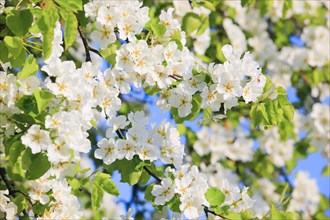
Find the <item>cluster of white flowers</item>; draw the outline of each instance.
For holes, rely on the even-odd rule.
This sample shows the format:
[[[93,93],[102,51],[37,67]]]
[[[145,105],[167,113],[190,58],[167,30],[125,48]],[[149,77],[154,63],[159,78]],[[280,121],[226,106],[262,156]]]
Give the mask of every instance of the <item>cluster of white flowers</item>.
[[[225,111],[237,105],[238,105],[238,98],[242,96],[246,103],[256,101],[258,97],[262,94],[266,79],[261,73],[261,69],[258,63],[254,61],[251,55],[247,52],[243,55],[239,52],[233,50],[232,46],[228,45],[222,46],[222,51],[227,60],[224,64],[217,64],[215,65],[211,64],[208,69],[211,75],[214,84],[213,84],[208,88],[204,88],[201,95],[203,99],[202,108],[210,107],[213,110],[218,110],[222,102],[224,105]]]
[[[149,15],[149,7],[141,7],[143,2],[135,1],[130,1],[128,5],[127,2],[107,1],[98,0],[94,0],[84,5],[84,9],[87,16],[91,18],[95,23],[95,30],[91,34],[91,40],[98,42],[100,47],[105,48],[110,44],[114,43],[117,40],[116,33],[117,31],[120,39],[132,41],[136,39],[135,35],[141,33],[145,24],[150,20]]]
[[[43,177],[31,183],[31,187],[29,193],[33,201],[38,201],[42,204],[49,203],[50,209],[48,210],[46,209],[41,217],[36,219],[78,219],[83,216],[79,210],[80,204],[77,197],[71,194],[71,188],[64,177],[62,180],[54,179],[47,179],[48,173],[46,173]],[[49,198],[50,195],[52,199]]]
[[[11,118],[14,114],[18,114],[22,111],[15,105],[23,95],[31,95],[35,89],[39,86],[40,82],[35,76],[31,76],[27,78],[20,80],[13,74],[8,74],[4,71],[0,71],[0,103],[1,115],[0,113],[1,127],[2,131],[4,132],[7,137],[14,134],[16,127],[14,122]]]
[[[273,127],[273,128],[265,130],[264,135],[259,138],[258,141],[259,139],[260,148],[263,149],[266,154],[268,154],[269,159],[275,166],[280,167],[284,166],[286,161],[288,161],[292,159],[293,153],[294,141],[290,139],[283,141],[280,138],[277,127]]]
[[[160,16],[159,14],[159,19],[160,19],[159,23],[165,26],[166,30],[164,35],[160,38],[156,38],[157,41],[162,42],[167,41],[172,39],[172,37],[179,33],[180,37],[180,41],[184,46],[186,43],[186,33],[183,31],[181,31],[181,25],[179,20],[174,18],[173,14],[174,10],[174,8],[168,8],[168,10],[162,10]]]
[[[308,26],[304,28],[301,38],[306,44],[307,48],[299,48],[296,46],[286,46],[280,49],[275,44],[267,32],[268,25],[265,19],[260,18],[258,9],[242,7],[240,3],[235,1],[225,1],[227,5],[235,9],[236,13],[234,19],[239,25],[239,28],[232,25],[224,25],[229,38],[234,46],[235,42],[239,42],[241,47],[246,48],[246,41],[254,50],[252,54],[255,60],[261,65],[267,64],[267,68],[271,73],[271,80],[278,86],[287,87],[291,85],[290,80],[293,71],[307,70],[308,65],[315,67],[322,67],[328,63],[330,59],[329,50],[329,41],[330,33],[329,28],[322,26],[312,27]],[[323,3],[328,9],[330,5],[328,1],[293,1],[293,8],[287,12],[286,19],[296,14],[308,14],[315,17],[318,13],[317,8],[322,7]],[[273,1],[272,10],[265,16],[275,21],[282,17],[282,10],[284,1]],[[242,30],[250,34],[242,35]],[[306,24],[311,21],[305,19]],[[246,39],[247,36],[252,36]],[[328,18],[328,25],[330,24]],[[237,34],[232,34],[234,32]]]
[[[18,208],[15,204],[16,203],[11,202],[9,196],[9,191],[7,190],[0,190],[0,212],[6,214],[6,219],[15,219],[15,218]]]
[[[221,186],[223,182],[221,181],[225,180],[229,182],[230,184],[234,185],[238,185],[239,183],[239,178],[237,174],[233,172],[229,169],[225,168],[219,163],[211,164],[207,166],[203,163],[200,166],[203,173],[207,174],[207,177],[209,185],[213,187],[219,187]]]
[[[270,211],[270,203],[275,204],[277,204],[280,200],[280,195],[275,192],[276,188],[276,186],[269,180],[265,178],[258,179],[258,183],[259,191],[253,194],[252,199],[253,199],[257,202],[255,202],[253,207],[253,211],[256,217],[261,218]]]
[[[320,103],[315,103],[310,114],[306,115],[301,114],[296,111],[295,118],[295,127],[297,135],[301,132],[304,132],[310,140],[311,145],[314,146],[319,147],[325,157],[330,161],[330,130],[329,126],[330,122],[330,109],[329,105]]]
[[[203,164],[201,165],[203,173],[206,173],[207,175],[208,182],[210,186],[217,187],[225,194],[226,198],[222,206],[226,206],[226,205],[230,206],[230,212],[241,212],[252,209],[255,205],[255,200],[251,199],[247,192],[249,188],[244,186],[242,190],[238,187],[239,183],[239,179],[237,175],[230,170],[225,168],[217,162],[216,164],[207,166]]]
[[[149,131],[147,127],[149,120],[141,110],[140,112],[132,112],[128,114],[128,121],[126,120],[126,116],[122,115],[108,119],[108,124],[113,127],[107,133],[107,137],[98,142],[98,148],[95,152],[95,158],[102,159],[105,164],[111,164],[117,159],[121,159],[125,158],[130,161],[134,155],[138,155],[141,160],[146,160],[155,161],[159,159],[165,164],[173,164],[177,169],[181,166],[184,154],[184,146],[181,144],[179,134],[176,128],[169,123],[164,121],[158,126],[153,126]],[[115,141],[112,133],[119,129],[124,129],[130,125],[130,126],[126,133],[126,139],[118,139]]]
[[[292,193],[292,198],[290,202],[288,207],[288,211],[302,211],[305,215],[306,218],[310,218],[317,210],[320,199],[319,192],[315,179],[310,179],[308,173],[303,171],[299,171],[294,182],[295,187]]]
[[[253,160],[253,140],[248,138],[248,133],[244,132],[241,126],[234,128],[227,128],[218,124],[214,124],[210,127],[203,127],[197,134],[198,140],[194,143],[193,147],[196,152],[201,156],[211,153],[211,163],[214,164],[218,162],[219,160],[227,158],[237,161],[238,160],[245,162]]]
[[[306,42],[306,46],[310,49],[306,51],[308,56],[307,60],[309,65],[314,66],[321,67],[328,63],[330,59],[330,53],[329,55],[330,46],[329,41],[330,43],[330,32],[329,28],[322,26],[318,26],[314,27],[308,27],[304,28],[303,33],[301,37]]]
[[[185,216],[190,219],[196,219],[204,213],[204,209],[203,206],[209,206],[209,204],[205,197],[205,193],[206,193],[208,189],[207,176],[199,172],[197,166],[192,166],[188,164],[184,164],[179,169],[175,170],[171,168],[167,168],[165,172],[165,178],[162,180],[161,185],[154,185],[151,193],[155,196],[155,204],[162,205],[171,200],[177,193],[180,197],[180,201],[181,203],[179,207]]]
[[[170,42],[166,47],[159,45],[149,48],[147,42],[143,40],[136,42],[131,42],[122,46],[116,53],[116,67],[120,72],[122,79],[128,83],[132,83],[136,86],[141,87],[142,80],[145,80],[146,87],[156,85],[162,89],[169,87],[174,80],[169,77],[174,76],[185,77],[191,75],[192,64],[192,58],[189,52],[188,48],[184,47],[181,52],[175,42]],[[126,90],[123,92],[127,93],[130,92]]]

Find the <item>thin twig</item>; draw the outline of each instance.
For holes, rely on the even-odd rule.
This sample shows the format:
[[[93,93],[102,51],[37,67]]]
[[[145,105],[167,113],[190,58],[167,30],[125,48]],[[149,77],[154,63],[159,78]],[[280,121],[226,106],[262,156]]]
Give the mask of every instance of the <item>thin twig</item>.
[[[216,213],[212,210],[210,210],[206,207],[204,207],[204,211],[207,217],[208,217],[208,214],[207,213],[213,214],[213,215],[221,217],[221,218],[226,220],[230,220],[230,219],[222,215]]]
[[[83,43],[85,49],[86,57],[86,62],[91,61],[91,58],[88,44],[87,40],[83,33],[82,28],[80,24],[78,24],[78,31]]]
[[[0,168],[0,175],[5,184],[7,189],[8,189],[10,195],[15,196],[12,194],[14,194],[13,190],[14,190],[11,184],[6,175],[6,170],[4,168]]]
[[[160,178],[146,167],[147,166],[143,166],[143,168],[148,174],[154,178],[160,183],[161,183],[162,179]]]
[[[32,207],[33,204],[29,198],[29,196],[22,192],[18,190],[15,190],[8,179],[6,175],[6,171],[5,169],[1,167],[0,170],[0,174],[1,178],[4,182],[9,192],[9,196],[10,195],[14,197],[16,192],[20,192],[21,194],[25,195]],[[27,211],[26,210],[22,210],[23,214],[28,217],[29,216]]]
[[[89,46],[89,48],[88,46],[89,51],[93,52],[101,57],[102,57],[101,53],[97,50]]]

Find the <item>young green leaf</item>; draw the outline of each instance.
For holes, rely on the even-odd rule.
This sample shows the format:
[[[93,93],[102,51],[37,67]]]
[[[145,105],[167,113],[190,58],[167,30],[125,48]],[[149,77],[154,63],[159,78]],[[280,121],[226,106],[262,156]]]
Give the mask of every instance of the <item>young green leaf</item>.
[[[97,173],[94,180],[94,183],[101,187],[103,190],[110,194],[117,196],[119,195],[119,192],[117,187],[115,183],[110,179],[110,175],[105,173]]]
[[[205,195],[205,197],[212,207],[213,206],[219,206],[224,202],[226,197],[225,196],[219,189],[215,187],[210,187],[212,188],[209,188]]]
[[[43,89],[42,89],[39,88],[34,91],[34,97],[35,97],[39,113],[47,107],[48,103],[52,100],[53,96],[53,94]]]
[[[15,36],[14,37],[10,36],[6,36],[4,39],[5,44],[8,49],[9,53],[14,57],[19,57],[22,51],[23,46],[23,42],[22,38]]]
[[[96,184],[93,184],[92,187],[91,201],[92,205],[92,209],[96,211],[101,205],[101,204],[103,197],[104,193],[102,188]]]
[[[33,21],[33,17],[31,12],[29,12],[31,11],[27,9],[25,10],[13,11],[13,13],[7,16],[6,21],[7,25],[12,32],[16,35],[19,36],[24,36],[28,31]]]
[[[64,12],[66,13],[61,13],[64,20],[65,22],[64,33],[65,51],[68,48],[75,42],[76,38],[78,23],[77,19],[74,13],[70,12]]]
[[[201,24],[200,18],[197,14],[190,12],[191,13],[187,13],[183,18],[182,23],[182,30],[183,30],[188,34],[189,34],[196,30]]]
[[[32,54],[30,55],[29,55],[28,59],[26,59],[25,63],[22,69],[18,74],[18,79],[21,80],[27,78],[32,75],[33,75],[37,72],[39,68],[37,60],[36,60]]]

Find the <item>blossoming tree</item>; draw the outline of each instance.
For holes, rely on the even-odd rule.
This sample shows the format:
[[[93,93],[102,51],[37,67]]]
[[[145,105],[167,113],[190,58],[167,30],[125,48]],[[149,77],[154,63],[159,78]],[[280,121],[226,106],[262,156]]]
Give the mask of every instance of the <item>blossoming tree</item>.
[[[0,218],[75,219],[117,219],[120,200],[114,200],[123,190],[111,178],[115,171],[120,173],[121,181],[132,186],[132,200],[126,203],[127,213],[121,216],[125,219],[196,218],[225,219],[324,219],[330,201],[319,192],[316,181],[310,178],[308,172],[299,170],[293,183],[288,178],[298,161],[319,150],[329,162],[330,119],[329,106],[325,101],[329,94],[330,36],[329,1],[270,0],[266,1],[246,0],[115,1],[111,0],[0,0],[0,100],[1,112],[0,143],[1,149]],[[150,120],[151,111],[156,107],[170,115],[158,124]],[[287,87],[295,88],[298,100],[291,104],[287,97]],[[323,175],[330,175],[329,165],[323,168]]]

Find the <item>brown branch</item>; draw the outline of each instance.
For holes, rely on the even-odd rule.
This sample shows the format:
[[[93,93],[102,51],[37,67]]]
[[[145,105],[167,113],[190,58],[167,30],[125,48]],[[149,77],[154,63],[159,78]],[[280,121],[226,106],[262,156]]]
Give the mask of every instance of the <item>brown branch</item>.
[[[156,174],[151,171],[145,166],[143,166],[143,168],[148,174],[154,178],[160,183],[161,183],[162,179],[157,176]]]
[[[24,195],[28,200],[32,207],[33,204],[29,198],[29,196],[19,190],[15,190],[11,183],[10,182],[6,175],[6,171],[4,167],[3,169],[1,166],[0,170],[0,174],[1,178],[4,182],[9,192],[9,195],[13,196],[14,197],[15,197],[15,193],[19,192],[20,193]],[[27,211],[26,210],[22,210],[23,214],[28,217],[29,216]]]
[[[222,215],[216,213],[212,210],[210,210],[206,207],[204,207],[204,211],[207,218],[208,217],[208,213],[212,214],[216,216],[221,217],[221,218],[226,220],[230,220],[230,219]]]
[[[89,46],[89,48],[88,46],[89,51],[93,52],[101,57],[102,57],[101,53],[97,50]]]
[[[91,61],[90,51],[87,40],[83,33],[82,28],[80,24],[78,24],[78,31],[83,43],[85,49],[86,57],[86,62]]]

